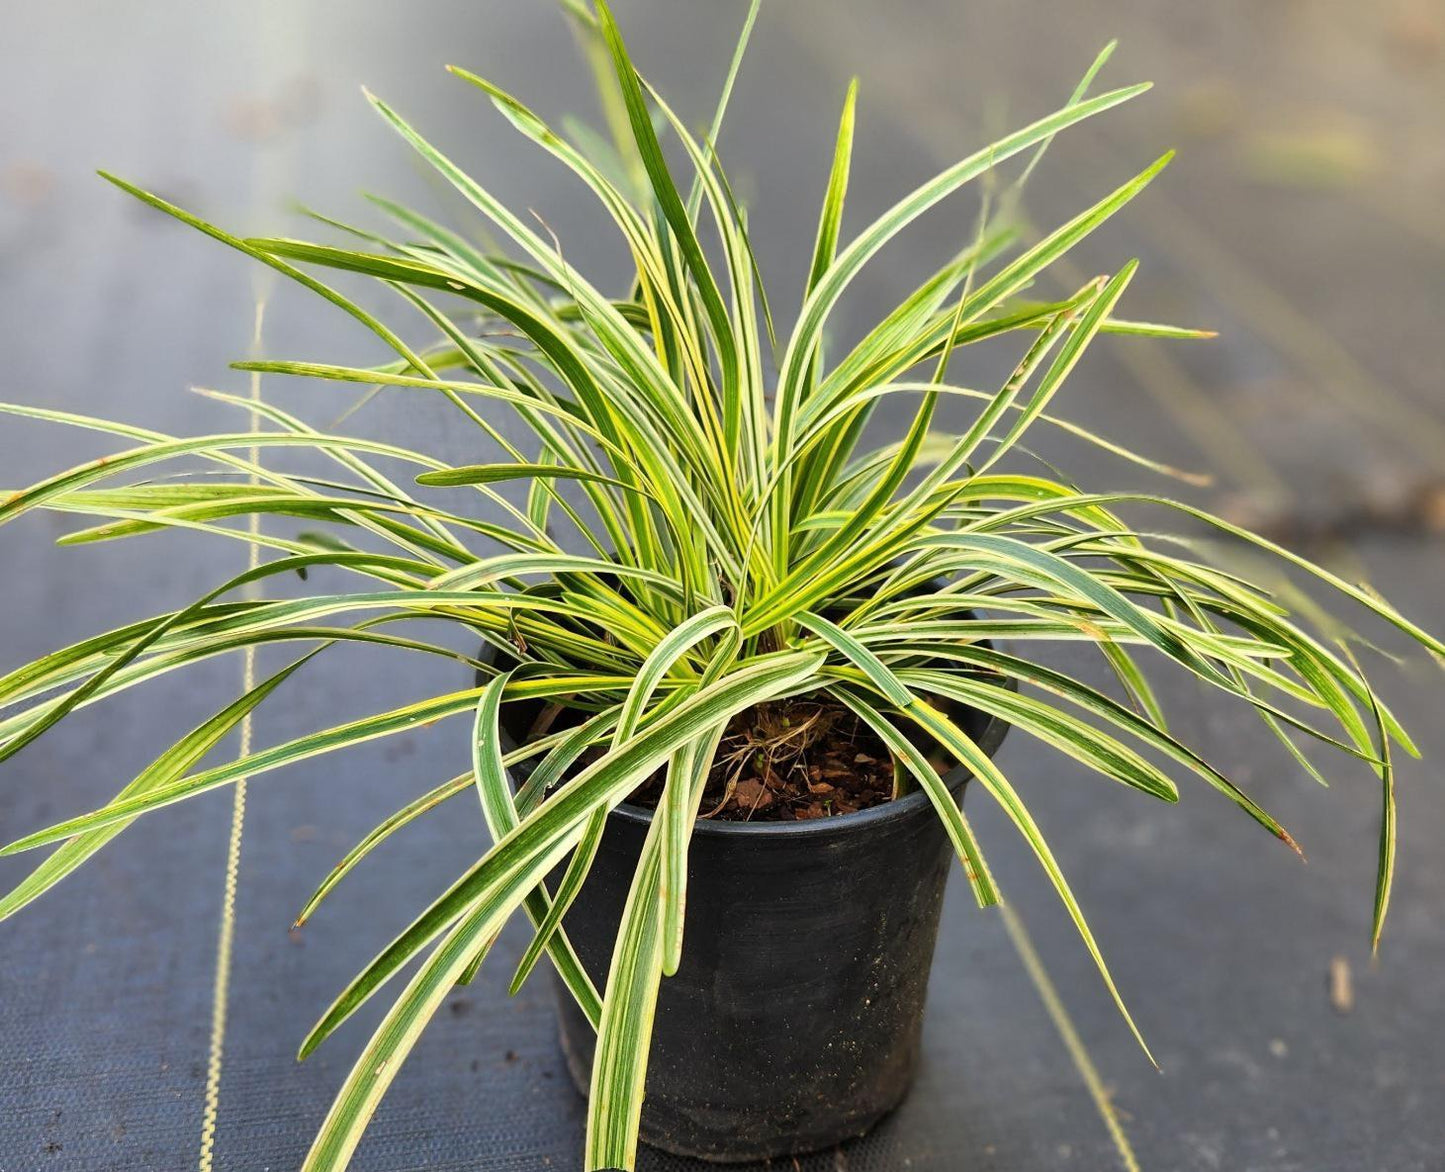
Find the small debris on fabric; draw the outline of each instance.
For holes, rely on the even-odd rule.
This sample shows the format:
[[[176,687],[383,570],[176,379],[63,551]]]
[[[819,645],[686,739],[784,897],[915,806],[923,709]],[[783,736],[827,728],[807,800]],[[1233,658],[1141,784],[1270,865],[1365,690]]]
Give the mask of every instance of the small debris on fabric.
[[[1354,1007],[1354,994],[1351,968],[1347,958],[1336,955],[1329,964],[1329,999],[1333,1008],[1340,1014],[1349,1014]]]

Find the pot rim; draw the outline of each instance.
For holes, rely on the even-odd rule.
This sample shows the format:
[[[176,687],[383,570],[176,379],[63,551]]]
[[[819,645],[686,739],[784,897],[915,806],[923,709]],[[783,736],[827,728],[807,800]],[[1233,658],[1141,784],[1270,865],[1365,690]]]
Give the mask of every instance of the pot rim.
[[[723,838],[790,837],[820,838],[830,835],[843,835],[879,823],[906,818],[931,800],[921,788],[899,798],[849,813],[798,821],[743,822],[695,818],[691,834]],[[980,713],[987,721],[973,739],[990,759],[1000,747],[1011,725],[998,716]],[[623,802],[612,808],[608,815],[634,824],[649,825],[656,811],[652,809]],[[975,774],[960,764],[942,778],[951,792],[958,793]]]

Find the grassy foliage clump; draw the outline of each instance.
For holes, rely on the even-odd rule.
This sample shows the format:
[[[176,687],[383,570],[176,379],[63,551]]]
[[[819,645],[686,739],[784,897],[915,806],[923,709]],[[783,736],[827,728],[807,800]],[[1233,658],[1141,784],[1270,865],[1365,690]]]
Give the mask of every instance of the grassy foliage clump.
[[[0,678],[0,755],[10,756],[76,709],[221,653],[292,643],[304,653],[164,752],[104,808],[27,836],[7,851],[60,844],[0,905],[3,916],[34,900],[141,815],[225,784],[453,715],[475,719],[475,759],[464,772],[393,814],[342,860],[305,915],[385,836],[467,790],[478,793],[496,842],[340,994],[302,1047],[305,1055],[409,962],[420,960],[341,1089],[305,1168],[341,1169],[422,1029],[449,990],[476,970],[502,926],[521,909],[538,929],[517,981],[546,953],[599,1031],[588,1128],[587,1168],[632,1167],[654,999],[682,953],[688,839],[719,744],[736,714],[804,696],[842,704],[879,735],[943,821],[981,906],[999,898],[970,825],[916,739],[926,733],[998,803],[1045,868],[1112,991],[1113,982],[1062,871],[1012,783],[948,713],[958,703],[1000,717],[1110,779],[1171,803],[1178,795],[1166,764],[1217,789],[1275,837],[1293,842],[1268,813],[1169,731],[1142,664],[1165,660],[1253,710],[1312,771],[1300,741],[1318,740],[1378,773],[1385,793],[1375,930],[1387,907],[1394,847],[1390,743],[1412,746],[1334,631],[1297,617],[1271,591],[1209,562],[1192,541],[1141,531],[1117,511],[1140,506],[1260,547],[1441,654],[1445,647],[1375,596],[1232,524],[1162,496],[1087,491],[1007,465],[1031,427],[1049,427],[1167,472],[1049,411],[1067,377],[1100,332],[1185,337],[1193,332],[1120,317],[1135,261],[1051,303],[1025,297],[1042,272],[1127,204],[1164,168],[1166,156],[1026,248],[998,217],[982,216],[958,252],[841,355],[824,348],[830,318],[861,269],[901,230],[972,181],[1013,168],[1017,186],[1055,135],[1142,93],[1142,84],[1088,96],[1100,58],[1065,106],[948,167],[852,235],[843,231],[856,91],[847,94],[796,324],[780,337],[761,285],[744,214],[713,151],[727,92],[707,135],[696,136],[635,70],[604,1],[577,14],[611,69],[608,94],[622,149],[585,133],[566,137],[490,82],[457,69],[520,133],[583,180],[624,240],[636,271],[620,296],[601,293],[543,230],[502,204],[377,98],[376,111],[481,214],[495,247],[379,199],[397,238],[345,227],[343,245],[235,237],[115,177],[133,195],[301,283],[348,313],[396,352],[393,363],[365,368],[292,361],[240,362],[240,369],[439,396],[500,460],[457,467],[395,444],[318,430],[272,404],[236,397],[264,426],[190,439],[39,409],[5,409],[121,435],[133,446],[50,478],[0,501],[0,522],[41,507],[99,519],[66,541],[101,541],[177,527],[257,545],[261,561],[186,607],[69,646]],[[342,641],[456,658],[454,651],[395,622],[439,619],[505,651],[481,683],[202,768],[209,751],[311,657]],[[596,989],[574,956],[561,920],[586,875],[609,809],[660,768],[666,776],[604,991]],[[324,269],[373,277],[435,333],[425,349],[313,274]],[[1097,645],[1129,702],[1040,663],[1032,650],[1065,639]],[[555,701],[575,715],[521,747],[505,751],[497,727],[502,704],[523,699]],[[1000,388],[981,392],[959,381],[963,347],[995,338],[1016,340],[1018,363]],[[269,599],[245,588],[319,566],[362,579],[358,591]],[[295,447],[330,461],[330,477],[277,472],[267,455]],[[910,419],[901,440],[870,448],[870,419],[881,409]],[[977,408],[961,435],[935,426],[946,399]],[[290,538],[234,524],[260,515],[302,519]],[[507,767],[527,759],[537,767],[514,794]],[[556,892],[543,879],[571,851],[572,864]],[[159,472],[188,457],[207,474]]]

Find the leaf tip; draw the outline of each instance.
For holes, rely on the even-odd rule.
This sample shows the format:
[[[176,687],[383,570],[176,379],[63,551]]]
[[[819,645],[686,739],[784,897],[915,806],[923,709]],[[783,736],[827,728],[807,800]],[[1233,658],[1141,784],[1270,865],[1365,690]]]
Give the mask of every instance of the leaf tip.
[[[98,168],[95,173],[101,178],[129,194],[144,200],[152,199],[143,190],[117,174],[103,168]]]
[[[322,1027],[318,1026],[303,1040],[297,1052],[297,1062],[304,1062],[315,1050],[323,1039],[319,1032]]]

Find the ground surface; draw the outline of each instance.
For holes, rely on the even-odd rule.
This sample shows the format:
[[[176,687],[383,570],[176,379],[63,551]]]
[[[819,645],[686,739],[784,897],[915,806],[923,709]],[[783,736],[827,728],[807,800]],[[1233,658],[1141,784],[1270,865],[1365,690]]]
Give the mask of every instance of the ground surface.
[[[1029,202],[1041,225],[1057,222],[1175,144],[1185,155],[1128,217],[1088,246],[1084,276],[1137,254],[1145,261],[1132,311],[1220,327],[1223,341],[1185,348],[1104,346],[1070,384],[1068,414],[1181,465],[1221,467],[1225,483],[1201,497],[1326,544],[1313,552],[1370,579],[1408,611],[1445,630],[1445,551],[1431,525],[1430,486],[1445,466],[1438,342],[1445,286],[1440,223],[1445,16],[1430,2],[1219,4],[788,0],[764,14],[723,152],[750,202],[765,269],[789,291],[809,246],[838,102],[851,71],[864,83],[851,226],[1000,125],[1050,109],[1108,36],[1123,37],[1111,76],[1160,82],[1146,102],[1058,144]],[[1400,879],[1379,964],[1367,944],[1378,793],[1364,774],[1340,767],[1333,791],[1320,794],[1248,719],[1186,683],[1163,681],[1181,731],[1271,806],[1310,852],[1306,868],[1205,790],[1171,810],[1088,777],[1017,736],[1001,756],[1052,836],[1163,1070],[1157,1075],[1135,1050],[1030,860],[981,801],[974,818],[1114,1107],[1112,1133],[1001,917],[974,911],[960,883],[947,904],[921,1081],[904,1109],[865,1143],[799,1163],[800,1170],[1109,1169],[1427,1172],[1445,1167],[1445,950],[1441,680],[1413,662],[1385,687],[1431,759],[1401,767]],[[233,422],[186,385],[244,386],[224,364],[248,351],[254,298],[269,299],[262,347],[269,355],[357,361],[373,353],[340,315],[266,283],[241,260],[127,202],[88,173],[103,164],[242,229],[286,230],[290,196],[350,215],[362,186],[455,212],[364,107],[357,82],[383,93],[506,196],[539,208],[582,267],[617,263],[581,196],[440,67],[456,60],[524,93],[550,116],[587,107],[587,84],[552,5],[462,2],[119,6],[60,0],[7,12],[7,68],[0,76],[0,298],[6,399],[113,416],[181,433]],[[144,821],[39,906],[0,927],[0,1171],[182,1169],[200,1162],[229,794],[215,794]],[[301,1067],[293,1047],[336,989],[484,843],[480,817],[426,820],[393,845],[299,936],[284,930],[340,851],[405,796],[456,772],[464,730],[440,726],[368,753],[258,781],[249,792],[211,1161],[232,1172],[294,1169],[365,1032],[354,1026]],[[359,1170],[576,1168],[583,1108],[566,1081],[543,984],[505,1000],[506,956],[443,1011],[384,1105],[355,1161]],[[0,544],[0,670],[89,633],[186,601],[237,567],[234,550],[149,543],[56,551],[57,521],[30,516]],[[226,662],[85,715],[0,769],[0,839],[102,802],[171,738],[236,694],[239,666]],[[739,4],[618,3],[640,59],[696,121],[721,73]],[[319,670],[256,730],[266,742],[415,695],[440,677],[357,661]],[[866,321],[968,232],[973,208],[960,202],[884,254],[859,284],[851,320]],[[106,449],[100,438],[10,421],[0,426],[0,482],[10,488]],[[466,454],[443,415],[378,401],[354,422],[459,460]],[[1093,456],[1044,445],[1086,484],[1139,483]],[[290,386],[282,400],[323,423],[345,404]],[[681,1172],[682,1163],[648,1157],[652,1172]]]

